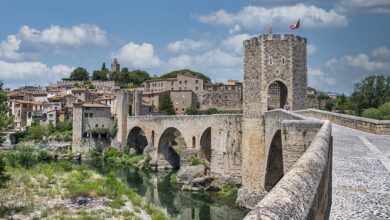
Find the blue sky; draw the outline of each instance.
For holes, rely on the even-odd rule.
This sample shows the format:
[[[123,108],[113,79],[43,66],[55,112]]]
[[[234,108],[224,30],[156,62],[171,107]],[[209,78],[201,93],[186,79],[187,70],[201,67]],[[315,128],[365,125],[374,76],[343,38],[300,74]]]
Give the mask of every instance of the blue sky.
[[[130,69],[145,69],[153,75],[159,75],[175,69],[188,68],[205,73],[211,77],[213,81],[225,81],[229,79],[242,79],[242,40],[267,32],[269,25],[273,25],[274,33],[294,33],[308,38],[308,67],[309,85],[321,90],[349,93],[353,90],[353,84],[369,74],[381,74],[390,75],[390,0],[334,0],[330,1],[254,0],[241,1],[233,0],[191,0],[95,1],[89,0],[77,1],[73,0],[61,1],[3,0],[0,4],[0,18],[2,22],[0,34],[0,78],[6,86],[13,88],[25,85],[44,85],[66,76],[76,67],[81,66],[86,67],[89,72],[100,68],[103,62],[109,65],[113,57],[117,57],[122,66],[126,66]],[[287,26],[301,18],[301,28],[295,31],[289,30]]]

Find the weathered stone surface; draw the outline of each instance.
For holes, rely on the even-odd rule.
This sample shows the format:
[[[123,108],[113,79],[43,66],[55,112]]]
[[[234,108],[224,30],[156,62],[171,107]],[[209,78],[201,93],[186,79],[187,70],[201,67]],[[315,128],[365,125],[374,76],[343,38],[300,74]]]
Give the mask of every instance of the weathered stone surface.
[[[331,123],[326,121],[306,151],[289,171],[283,177],[277,184],[256,206],[244,219],[321,219],[325,218],[326,212],[328,205],[328,189],[330,170],[330,164],[332,152],[331,129]]]
[[[177,182],[181,184],[190,184],[195,178],[204,176],[206,171],[206,167],[202,164],[195,166],[186,166],[181,168],[178,172],[176,178]]]
[[[304,110],[296,111],[296,113],[307,116],[330,121],[337,124],[348,127],[376,134],[390,135],[390,120],[379,120],[371,119],[360,117],[349,115],[313,109]]]
[[[252,191],[242,187],[238,191],[236,202],[237,205],[250,209],[253,209],[258,203],[268,192],[267,191],[257,192]]]

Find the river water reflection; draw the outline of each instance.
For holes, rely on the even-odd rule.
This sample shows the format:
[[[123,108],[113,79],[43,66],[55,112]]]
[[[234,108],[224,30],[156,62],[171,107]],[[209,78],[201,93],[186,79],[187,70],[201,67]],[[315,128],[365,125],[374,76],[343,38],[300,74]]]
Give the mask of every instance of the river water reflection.
[[[212,192],[202,192],[198,193],[181,191],[175,184],[170,183],[170,177],[172,173],[168,172],[157,172],[159,173],[150,172],[135,168],[129,167],[98,166],[89,164],[90,167],[105,175],[111,172],[115,173],[117,177],[131,187],[137,190],[139,194],[145,197],[150,201],[157,205],[166,209],[173,218],[183,220],[217,220],[221,219],[228,220],[233,220],[242,219],[248,211],[234,206],[234,200],[222,197]]]

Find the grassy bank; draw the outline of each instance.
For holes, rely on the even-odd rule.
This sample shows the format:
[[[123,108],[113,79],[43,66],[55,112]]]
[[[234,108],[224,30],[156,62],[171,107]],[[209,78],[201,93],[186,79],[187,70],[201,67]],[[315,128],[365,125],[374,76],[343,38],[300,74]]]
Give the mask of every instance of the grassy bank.
[[[140,219],[149,218],[158,220],[169,219],[163,211],[142,199],[135,191],[119,180],[112,174],[103,176],[91,170],[84,166],[73,164],[67,161],[56,162],[45,160],[41,160],[39,155],[44,154],[33,151],[20,151],[20,149],[6,153],[4,160],[7,162],[6,171],[12,179],[6,184],[6,188],[0,190],[0,218],[16,218],[23,219],[27,218],[70,219],[104,219],[113,217],[123,219]],[[34,162],[26,163],[30,159]]]

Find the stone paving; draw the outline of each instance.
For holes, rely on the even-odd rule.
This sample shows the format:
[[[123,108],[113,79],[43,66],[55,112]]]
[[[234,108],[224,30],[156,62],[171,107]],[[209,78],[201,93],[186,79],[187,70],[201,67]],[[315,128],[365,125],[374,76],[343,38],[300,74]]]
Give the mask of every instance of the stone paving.
[[[390,136],[380,135],[376,135],[333,124],[333,155],[332,178],[332,194],[331,196],[332,204],[330,212],[330,219],[390,219]]]

